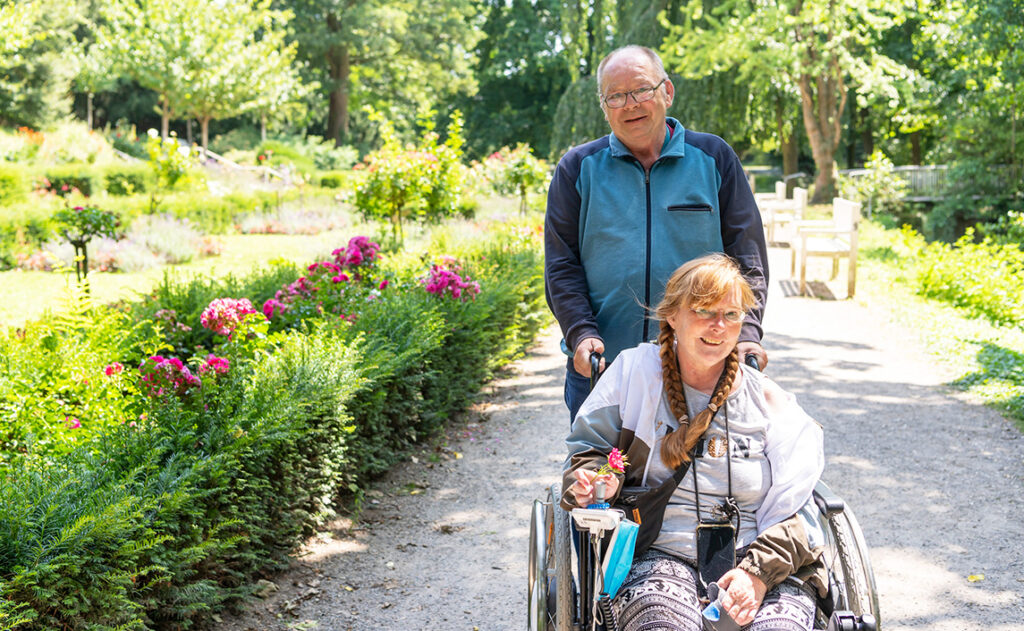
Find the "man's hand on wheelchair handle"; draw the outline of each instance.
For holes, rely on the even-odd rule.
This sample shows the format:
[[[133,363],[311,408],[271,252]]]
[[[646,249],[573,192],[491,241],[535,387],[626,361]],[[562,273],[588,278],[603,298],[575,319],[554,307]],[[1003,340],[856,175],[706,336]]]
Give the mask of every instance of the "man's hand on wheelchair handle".
[[[593,353],[603,353],[605,349],[603,341],[598,338],[584,338],[576,346],[573,357],[573,365],[576,372],[585,377],[591,377],[590,356]],[[602,358],[600,362],[599,372],[603,372],[605,368],[605,360]]]
[[[594,482],[599,479],[606,481],[606,490],[605,497],[606,501],[615,496],[619,485],[619,479],[613,474],[598,475],[596,471],[584,469],[577,469],[574,473],[576,480],[570,488],[570,490],[576,502],[577,506],[585,508],[591,504],[595,503],[594,490]]]
[[[745,341],[737,343],[737,349],[740,361],[745,363],[747,355],[753,355],[757,359],[759,370],[764,371],[768,362],[767,354],[761,345],[755,342],[749,341]]]
[[[734,568],[717,581],[720,588],[726,590],[726,594],[722,598],[722,608],[738,625],[743,626],[753,621],[766,593],[766,585],[758,578],[739,568]]]

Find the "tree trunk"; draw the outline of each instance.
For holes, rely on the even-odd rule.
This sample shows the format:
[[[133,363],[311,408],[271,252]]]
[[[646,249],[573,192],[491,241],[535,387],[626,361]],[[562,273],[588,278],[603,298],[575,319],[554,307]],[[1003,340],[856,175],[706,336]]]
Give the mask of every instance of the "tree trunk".
[[[161,138],[166,141],[169,136],[169,131],[170,109],[168,104],[168,100],[166,96],[161,96],[160,99],[161,121]]]
[[[799,84],[804,125],[807,131],[817,172],[812,203],[830,203],[835,191],[834,157],[841,138],[841,119],[847,96],[846,90],[837,62],[833,61],[828,71],[816,77],[805,74],[799,77]]]
[[[860,130],[865,159],[869,158],[874,153],[873,132],[868,108],[860,108],[860,119],[861,125]]]
[[[92,92],[87,92],[86,97],[86,120],[88,129],[93,129],[93,96]]]
[[[186,140],[189,146],[193,145],[192,122],[193,122],[191,118],[187,118],[186,121]]]
[[[920,166],[922,163],[922,159],[920,135],[920,131],[915,131],[910,134],[911,150],[911,161],[913,165]]]
[[[780,149],[782,154],[783,164],[783,176],[787,176],[797,172],[797,168],[799,147],[796,141],[796,131],[787,134],[785,130],[785,118],[783,108],[783,98],[777,97],[775,101],[776,107],[776,121],[777,131],[780,141]],[[787,197],[791,197],[794,182],[791,180],[787,182]]]
[[[206,116],[200,119],[201,131],[201,148],[200,157],[201,161],[206,161],[206,151],[208,147],[208,143],[209,125],[211,118],[210,116]]]
[[[266,112],[262,111],[260,115],[260,124],[261,142],[265,142],[267,138],[267,134],[266,132],[267,128],[266,119]]]
[[[332,81],[333,87],[329,97],[329,107],[327,137],[334,140],[336,146],[341,146],[347,140],[349,125],[348,105],[349,101],[348,83],[350,72],[350,53],[347,47],[343,45],[332,47],[328,54],[329,72]]]

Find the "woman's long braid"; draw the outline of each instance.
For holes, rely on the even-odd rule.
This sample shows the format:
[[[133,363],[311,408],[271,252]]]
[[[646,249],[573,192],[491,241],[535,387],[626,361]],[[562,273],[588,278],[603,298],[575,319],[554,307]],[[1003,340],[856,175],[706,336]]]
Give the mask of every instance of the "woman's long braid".
[[[662,459],[669,468],[676,469],[683,463],[690,460],[690,452],[710,425],[715,413],[724,403],[729,393],[739,367],[739,353],[735,348],[726,359],[724,369],[717,383],[708,406],[693,419],[689,419],[682,379],[674,346],[675,334],[668,322],[663,320],[659,336],[660,354],[662,364],[664,385],[671,409],[680,424],[680,428],[668,434],[662,442],[661,453]]]

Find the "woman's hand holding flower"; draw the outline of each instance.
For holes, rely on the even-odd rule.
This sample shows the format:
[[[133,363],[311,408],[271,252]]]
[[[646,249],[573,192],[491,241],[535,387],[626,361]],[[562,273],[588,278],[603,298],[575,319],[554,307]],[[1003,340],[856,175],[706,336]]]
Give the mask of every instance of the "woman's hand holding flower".
[[[600,479],[606,482],[605,498],[609,499],[615,496],[619,486],[619,479],[613,474],[600,474],[596,471],[584,469],[577,469],[574,473],[576,480],[570,488],[578,507],[586,507],[596,501],[594,495],[594,483]]]

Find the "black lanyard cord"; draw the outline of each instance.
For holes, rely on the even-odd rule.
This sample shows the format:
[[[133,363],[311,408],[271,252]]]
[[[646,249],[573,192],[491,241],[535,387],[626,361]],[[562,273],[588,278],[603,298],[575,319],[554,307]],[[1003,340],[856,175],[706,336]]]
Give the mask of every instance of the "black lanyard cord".
[[[727,482],[728,486],[723,511],[727,516],[734,517],[736,522],[736,530],[738,534],[740,527],[740,512],[732,491],[731,466],[731,455],[732,447],[728,416],[728,400],[723,403],[724,411],[724,420],[726,439]],[[700,511],[700,500],[696,467],[698,456],[695,449],[691,455],[696,505],[697,520],[699,524],[703,523]],[[704,442],[700,441],[698,447]]]

